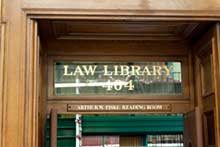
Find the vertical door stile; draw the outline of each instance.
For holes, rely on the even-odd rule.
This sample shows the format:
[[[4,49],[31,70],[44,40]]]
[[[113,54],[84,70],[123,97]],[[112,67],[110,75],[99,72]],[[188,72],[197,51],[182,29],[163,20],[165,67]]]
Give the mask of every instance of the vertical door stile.
[[[214,81],[215,99],[215,118],[215,123],[216,131],[215,133],[216,147],[220,147],[220,58],[219,60],[220,56],[220,25],[218,22],[214,29],[214,33],[212,41],[213,47],[212,46],[213,53],[213,57],[214,75]]]
[[[57,110],[53,109],[51,111],[51,126],[50,130],[51,128],[50,137],[50,147],[57,147],[57,125],[58,127],[57,122]]]
[[[200,109],[201,108],[197,107],[195,109],[195,113],[196,125],[196,129],[197,139],[197,143],[198,147],[203,147],[203,143],[202,130],[202,121]]]
[[[184,147],[203,147],[203,143],[202,130],[202,126],[201,121],[202,123],[201,117],[201,113],[199,108],[197,107],[192,111],[185,114],[184,119]]]

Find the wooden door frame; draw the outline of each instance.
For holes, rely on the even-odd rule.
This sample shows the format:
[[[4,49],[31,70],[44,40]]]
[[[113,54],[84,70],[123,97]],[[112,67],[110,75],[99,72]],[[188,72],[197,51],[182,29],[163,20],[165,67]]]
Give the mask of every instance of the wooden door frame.
[[[30,147],[38,147],[38,133],[37,129],[38,117],[38,98],[39,94],[38,92],[39,86],[37,73],[38,73],[39,50],[37,48],[37,24],[36,20],[39,19],[94,19],[125,20],[138,20],[136,21],[144,20],[173,21],[186,21],[191,20],[195,21],[204,20],[220,21],[220,16],[212,15],[210,16],[208,12],[206,13],[202,13],[201,16],[196,13],[189,13],[182,16],[182,11],[179,11],[168,13],[168,11],[155,13],[155,11],[151,11],[145,16],[146,11],[139,16],[132,16],[132,11],[130,15],[126,14],[111,14],[109,15],[105,12],[103,15],[102,11],[98,12],[93,11],[89,12],[81,10],[67,11],[49,10],[31,9],[25,8],[20,11],[20,5],[16,7],[16,11],[13,13],[21,13],[22,19],[19,23],[26,34],[20,35],[25,41],[20,44],[26,49],[21,52],[25,54],[24,59],[26,65],[20,66],[24,68],[24,74],[17,76],[21,78],[21,83],[24,82],[24,90],[22,87],[23,94],[22,91],[18,97],[22,99],[19,103],[25,106],[24,110],[18,110],[22,113],[20,117],[24,116],[21,121],[19,117],[19,125],[15,126],[23,126],[21,134],[17,132],[15,133],[22,135],[16,140],[19,142],[13,143],[17,146]],[[11,99],[12,95],[9,95],[10,101],[6,100],[7,95],[8,97],[6,82],[9,82],[2,78],[0,82],[3,90],[0,94],[4,93],[1,106],[1,110],[6,109],[6,108],[7,103],[12,101]],[[7,147],[8,138],[5,144],[6,137],[14,135],[8,132],[3,138],[2,135],[5,131],[1,131],[0,137],[4,139],[2,140],[0,146]],[[9,60],[8,55],[2,58],[0,62],[3,64],[3,69],[9,64]],[[0,77],[4,77],[10,73],[6,73],[2,70],[0,73]],[[6,110],[1,113],[4,115],[11,114],[16,110],[8,112]],[[7,127],[6,123],[11,120],[3,120],[3,129]],[[24,107],[22,106],[18,107],[16,102],[16,109]],[[5,34],[10,34],[7,30]],[[11,39],[7,37],[7,44],[9,39]],[[1,49],[5,48],[4,44]],[[19,61],[22,63],[24,61]],[[7,108],[8,109],[13,109],[11,108]],[[165,15],[168,14],[169,16]]]
[[[217,23],[215,27],[214,25],[213,31],[212,44],[213,44],[212,48],[213,56],[213,62],[214,78],[214,82],[215,100],[215,108],[214,113],[215,111],[215,116],[214,120],[216,124],[215,123],[216,127],[215,134],[216,146],[219,147],[220,143],[220,23]]]
[[[106,19],[106,17],[106,16],[99,15],[101,16],[80,16],[72,14],[65,17],[65,15],[51,17],[50,15],[46,14],[45,15],[27,12],[27,23],[28,21],[27,27],[28,33],[27,31],[27,36],[30,40],[34,40],[36,39],[31,39],[30,34],[33,38],[34,35],[31,33],[36,33],[36,29],[34,32],[35,27],[32,26],[37,23],[36,20],[39,19],[86,19],[101,19],[99,20]],[[29,105],[33,107],[27,107],[33,111],[27,110],[25,110],[26,114],[25,120],[32,120],[32,122],[26,122],[31,124],[32,124],[32,128],[30,126],[29,133],[25,133],[25,136],[32,136],[33,142],[31,143],[32,142],[27,143],[27,146],[33,146],[35,141],[35,144],[37,144],[37,128],[33,126],[34,122],[38,122],[37,117],[35,117],[37,112],[38,103],[34,99],[33,101],[29,101]],[[31,66],[29,65],[33,66],[28,68],[30,69],[33,68],[37,70],[37,62],[35,62],[39,60],[39,55],[37,54],[37,50],[28,53],[26,58],[27,58],[30,64],[26,65],[26,67]],[[27,85],[33,85],[34,83],[35,87],[33,88],[36,88],[38,84],[37,81],[37,75],[33,73],[38,73],[37,71],[33,72],[29,71],[29,72],[26,71],[28,76],[26,77],[31,77],[25,81]],[[26,91],[33,91],[27,95],[26,94],[26,98],[31,97],[31,96],[36,98],[38,97],[37,93],[37,89],[31,89],[34,87],[27,87]],[[33,49],[35,45],[33,41],[26,40],[27,47],[31,47]],[[181,17],[172,17],[171,17],[167,19],[171,21],[176,19],[179,18],[180,21],[185,20],[186,20],[185,16],[182,20]],[[219,86],[220,81],[216,81],[215,88],[216,89],[220,89],[216,86]],[[219,106],[217,106],[215,111],[219,112],[220,110]],[[216,122],[216,124],[218,124],[217,122],[220,122],[219,117],[217,117]],[[218,48],[214,48],[217,55],[218,51],[219,52]],[[122,19],[126,19],[123,17],[117,17],[118,20]],[[139,18],[130,18],[130,17],[127,19],[132,19],[139,20]],[[218,59],[216,64],[217,66],[220,64]],[[219,135],[218,135],[220,131],[216,131],[219,132],[215,135],[217,135],[216,141]],[[219,129],[216,130],[220,129],[219,125],[215,126]],[[112,19],[113,16],[109,17],[107,17],[107,18]],[[220,143],[217,143],[217,147],[219,147]],[[153,18],[146,18],[144,19],[149,19],[151,20]],[[219,70],[218,66],[217,68],[216,66],[217,70]],[[33,120],[34,117],[37,120]],[[197,18],[198,20],[201,18]],[[27,51],[29,50],[31,49],[27,49]],[[191,20],[189,17],[188,19]],[[29,113],[32,112],[32,114]],[[33,137],[35,136],[36,138]]]

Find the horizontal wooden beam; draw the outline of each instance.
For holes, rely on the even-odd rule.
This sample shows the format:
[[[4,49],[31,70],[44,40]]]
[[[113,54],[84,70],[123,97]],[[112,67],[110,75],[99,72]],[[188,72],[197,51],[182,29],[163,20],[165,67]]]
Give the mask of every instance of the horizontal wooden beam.
[[[156,0],[158,1],[152,0],[119,0],[115,1],[109,0],[101,0],[103,1],[91,0],[76,1],[68,0],[64,2],[63,1],[63,0],[31,0],[24,0],[24,4],[23,7],[26,8],[38,8],[45,9],[43,8],[52,9],[66,9],[97,10],[109,11],[109,10],[118,12],[119,11],[133,10],[137,11],[136,14],[140,11],[152,10],[156,11],[167,10],[171,11],[172,10],[193,11],[193,10],[198,11],[209,11],[213,13],[215,11],[219,11],[220,9],[220,4],[218,0],[210,0],[208,4],[206,0],[195,0],[191,1],[187,0]]]

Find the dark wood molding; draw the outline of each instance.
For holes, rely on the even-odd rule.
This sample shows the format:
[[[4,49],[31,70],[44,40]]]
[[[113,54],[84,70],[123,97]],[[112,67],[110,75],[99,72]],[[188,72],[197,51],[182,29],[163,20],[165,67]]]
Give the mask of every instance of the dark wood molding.
[[[58,57],[54,56],[50,58],[49,57],[48,66],[48,100],[71,100],[76,101],[97,100],[104,100],[102,101],[111,100],[117,101],[120,100],[129,100],[134,102],[134,103],[139,101],[142,100],[148,100],[153,101],[158,100],[156,101],[163,100],[174,100],[178,101],[185,100],[190,100],[189,83],[189,72],[187,67],[189,65],[187,57],[159,56],[120,56],[120,58],[113,56],[91,56],[93,57],[89,58],[86,56],[72,56]],[[182,77],[183,91],[182,95],[146,95],[142,94],[132,95],[122,95],[118,96],[110,95],[96,95],[68,96],[64,96],[60,97],[54,95],[54,88],[53,84],[54,74],[53,66],[55,61],[69,61],[75,60],[74,61],[104,61],[112,61],[116,62],[120,60],[121,61],[180,61],[182,65]]]
[[[178,41],[187,39],[191,34],[195,30],[200,26],[198,22],[171,22],[167,21],[162,22],[146,21],[139,22],[129,21],[92,21],[81,21],[51,21],[48,25],[52,24],[51,28],[55,38],[59,40],[167,40]]]
[[[91,102],[89,101],[81,103],[79,102],[72,103],[67,101],[65,102],[59,103],[52,101],[48,103],[47,109],[47,113],[49,113],[52,109],[56,109],[57,110],[59,114],[74,114],[78,113],[87,114],[153,114],[163,114],[161,113],[168,114],[184,114],[190,111],[190,103],[188,102],[170,103],[169,101],[159,102],[149,103],[151,102],[145,103],[147,102],[140,103],[136,103],[134,104],[147,105],[156,105],[160,104],[163,105],[167,105],[167,104],[171,106],[171,110],[169,111],[161,111],[156,112],[137,111],[132,110],[130,111],[111,111],[113,112],[105,111],[89,111],[91,112],[86,111],[78,112],[79,111],[73,112],[67,112],[67,106],[68,104],[79,105],[91,104],[92,105],[111,105],[109,104],[116,105],[133,105],[134,103],[135,102],[130,103],[126,103],[122,101],[121,103],[109,102],[103,103],[105,102]]]
[[[0,125],[1,123],[0,132],[0,137],[3,133],[4,135],[5,128],[4,128],[6,124],[5,125],[6,113],[6,100],[4,95],[5,87],[6,89],[6,85],[5,76],[6,78],[5,71],[5,63],[6,47],[5,45],[6,41],[6,24],[2,24],[1,22],[0,27],[0,88],[0,96],[1,100],[0,105]],[[0,145],[1,147],[3,143],[3,139],[1,136],[0,138]]]
[[[220,146],[220,112],[220,24],[218,23],[214,26],[213,31],[212,43],[212,47],[213,59],[212,57],[213,63],[213,71],[214,79],[213,83],[214,83],[215,101],[215,108],[214,113],[215,113],[214,117],[215,125],[215,134],[216,146]]]
[[[50,147],[57,147],[57,137],[58,133],[57,131],[58,125],[57,110],[55,109],[51,109],[51,111],[50,116],[51,114],[50,127],[51,127],[50,130]]]
[[[122,21],[126,20],[137,21],[220,21],[220,17],[219,4],[218,0],[210,1],[207,4],[207,0],[192,0],[194,1],[185,0],[177,1],[169,0],[169,3],[163,0],[159,1],[155,1],[151,0],[151,4],[148,9],[141,4],[137,4],[132,9],[132,4],[128,3],[129,7],[121,0],[118,6],[111,1],[111,5],[103,4],[96,1],[89,0],[81,1],[71,1],[71,3],[66,3],[62,0],[0,0],[4,3],[1,14],[1,22],[6,22],[5,33],[0,36],[5,42],[4,46],[6,50],[4,50],[5,54],[4,58],[0,58],[0,66],[4,66],[4,71],[0,70],[0,79],[3,75],[4,80],[2,90],[0,93],[1,103],[4,107],[1,112],[0,122],[1,126],[0,135],[0,147],[37,147],[39,139],[38,135],[37,128],[39,122],[37,117],[39,114],[37,110],[38,106],[38,90],[36,84],[40,78],[36,76],[38,65],[37,60],[39,57],[39,52],[32,52],[35,46],[34,43],[35,37],[33,29],[33,21],[41,19],[68,20],[66,19],[85,20],[118,20]],[[180,113],[188,110],[190,104],[181,104],[175,105],[175,109],[181,108]],[[177,50],[174,55],[187,55],[188,52],[180,53],[185,50]],[[216,114],[219,115],[219,107],[217,107]],[[95,2],[91,5],[85,2]],[[220,62],[216,60],[216,66]],[[134,1],[134,3],[142,2],[140,1]],[[216,45],[219,51],[219,44]],[[220,86],[216,86],[218,91]],[[86,7],[90,7],[90,10],[85,8]],[[84,3],[83,5],[79,5],[79,3]],[[111,8],[117,8],[117,11]],[[219,125],[219,116],[217,121]],[[215,145],[219,147],[220,143]],[[82,56],[82,53],[77,54]],[[219,33],[217,37],[219,40]],[[171,48],[169,52],[173,51]],[[76,5],[72,3],[78,3]],[[79,8],[81,6],[84,8]],[[1,46],[3,45],[1,41]]]

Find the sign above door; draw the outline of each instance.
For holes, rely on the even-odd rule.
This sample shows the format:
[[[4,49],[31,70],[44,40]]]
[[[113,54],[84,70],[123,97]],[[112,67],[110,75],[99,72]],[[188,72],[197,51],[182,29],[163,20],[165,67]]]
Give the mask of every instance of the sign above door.
[[[137,94],[170,95],[182,95],[182,81],[181,62],[129,62],[85,62],[63,61],[54,62],[54,94],[58,96],[85,95],[112,95],[133,94]]]

